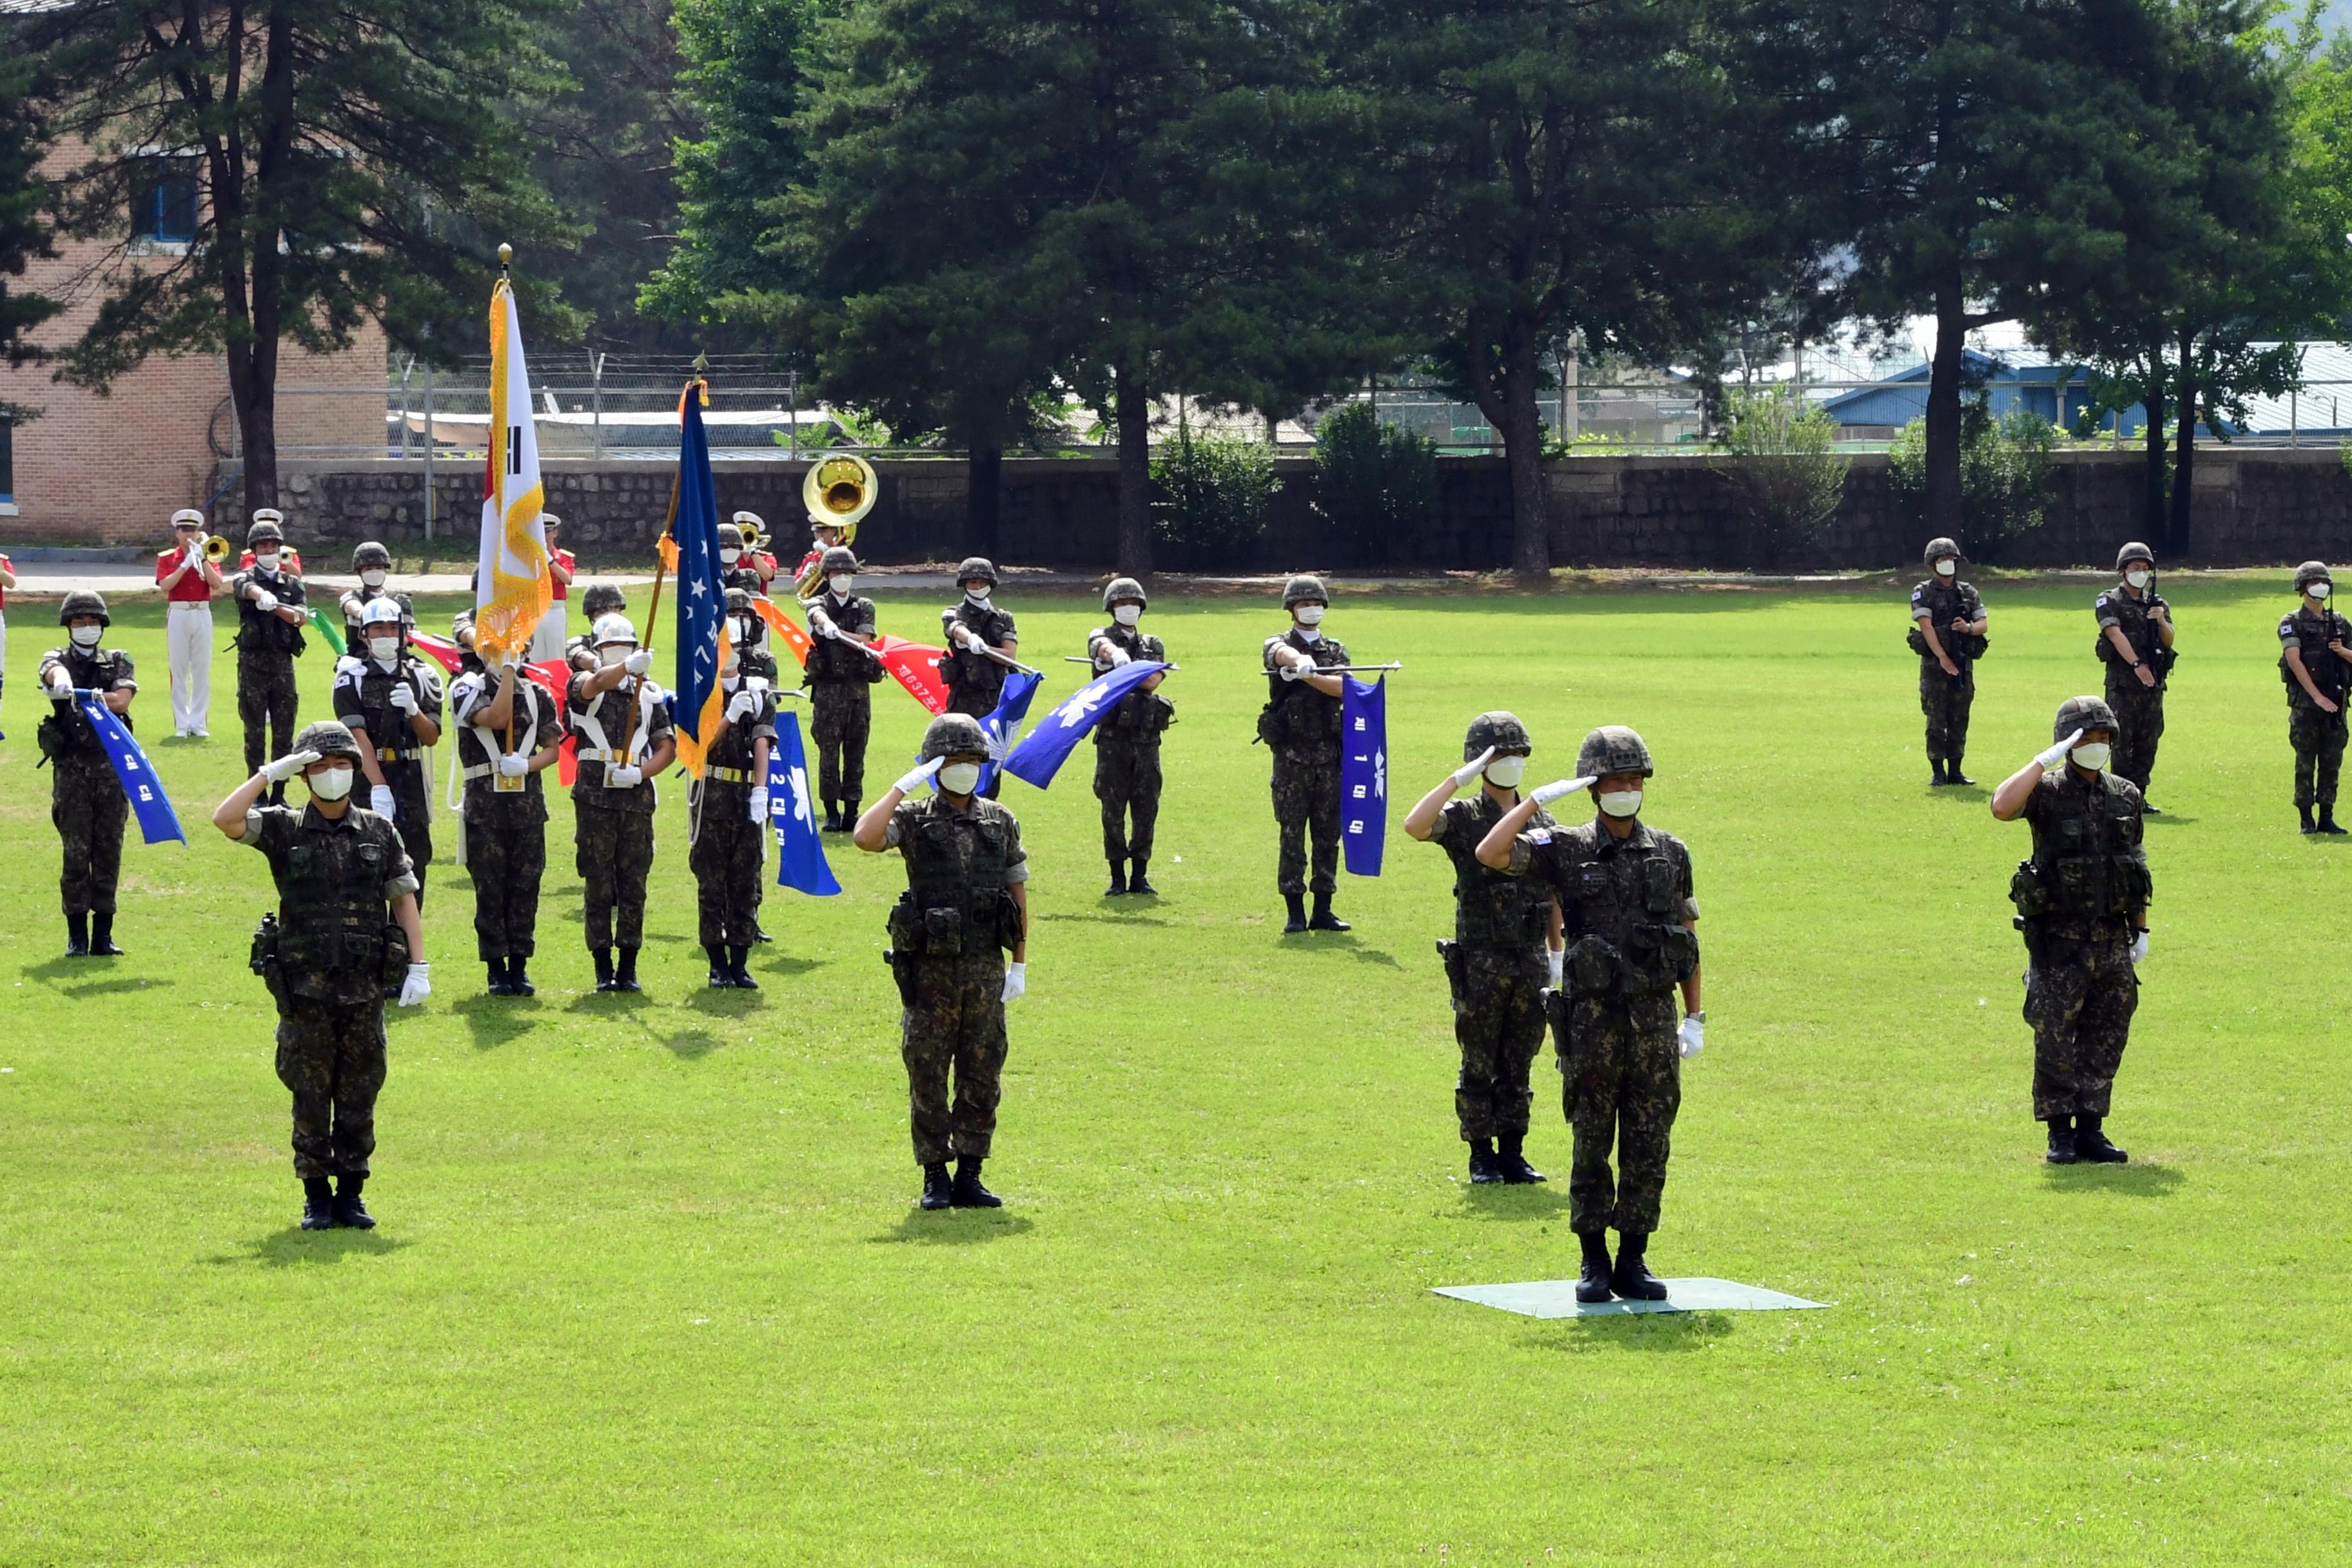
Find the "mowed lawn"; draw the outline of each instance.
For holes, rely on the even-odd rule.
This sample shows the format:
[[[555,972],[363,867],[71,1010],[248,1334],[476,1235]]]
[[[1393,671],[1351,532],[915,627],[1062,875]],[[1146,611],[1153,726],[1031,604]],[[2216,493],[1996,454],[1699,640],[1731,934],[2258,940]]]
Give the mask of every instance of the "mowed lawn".
[[[1326,625],[1363,659],[1393,658],[1388,875],[1340,887],[1350,935],[1282,939],[1255,658],[1281,613],[1262,601],[1162,599],[1146,619],[1179,660],[1155,900],[1107,900],[1087,750],[1047,795],[1010,783],[1034,868],[1029,995],[1015,1004],[992,1214],[919,1215],[882,923],[900,868],[829,840],[844,897],[770,891],[757,995],[704,989],[679,784],[666,781],[644,996],[593,994],[564,802],[555,805],[534,1001],[483,995],[466,876],[442,852],[425,913],[436,994],[393,1020],[369,1233],[301,1234],[267,995],[244,963],[267,868],[205,822],[240,772],[232,655],[218,658],[210,743],[152,743],[193,845],[127,848],[119,961],[64,961],[33,674],[53,607],[12,604],[0,826],[0,1563],[2314,1563],[2352,1540],[2352,1103],[2340,1007],[2352,848],[2296,835],[2273,626],[2291,603],[2283,571],[2168,581],[2183,638],[2148,838],[2158,893],[2142,1006],[2109,1126],[2133,1163],[2054,1172],[2041,1163],[2007,879],[2029,837],[1985,811],[1990,786],[2047,743],[2056,703],[2096,686],[2089,584],[1994,580],[1968,791],[1929,791],[1900,586],[1862,590],[1340,595]],[[1572,1276],[1558,1076],[1546,1047],[1530,1151],[1549,1185],[1471,1189],[1453,1123],[1451,1021],[1433,939],[1451,931],[1450,871],[1392,824],[1457,759],[1465,721],[1501,705],[1531,726],[1531,782],[1566,775],[1591,725],[1633,723],[1658,759],[1646,814],[1696,856],[1711,1043],[1689,1068],[1655,1265],[1831,1301],[1831,1311],[1538,1322],[1433,1296],[1430,1286]],[[1066,694],[1092,602],[1013,591],[1025,651]],[[142,732],[170,731],[159,614],[117,607],[142,675]],[[904,769],[923,715],[880,687],[870,795]],[[936,629],[935,601],[887,596],[885,629]],[[306,714],[323,712],[328,658],[305,662]]]

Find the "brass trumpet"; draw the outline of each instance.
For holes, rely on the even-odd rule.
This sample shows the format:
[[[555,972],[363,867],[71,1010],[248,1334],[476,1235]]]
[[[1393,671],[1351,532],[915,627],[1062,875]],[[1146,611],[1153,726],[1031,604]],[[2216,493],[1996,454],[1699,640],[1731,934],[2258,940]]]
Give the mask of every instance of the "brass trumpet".
[[[225,536],[215,534],[206,539],[204,545],[204,554],[206,561],[216,567],[230,559],[233,548],[230,542]]]
[[[756,524],[748,521],[738,524],[743,548],[747,552],[760,551],[768,543],[770,536],[763,533]]]

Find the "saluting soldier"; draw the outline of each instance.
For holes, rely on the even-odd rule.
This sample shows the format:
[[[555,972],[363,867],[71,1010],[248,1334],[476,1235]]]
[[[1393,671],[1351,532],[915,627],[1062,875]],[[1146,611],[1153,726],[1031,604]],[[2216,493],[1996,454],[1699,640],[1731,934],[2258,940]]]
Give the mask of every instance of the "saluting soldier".
[[[902,1056],[910,1086],[910,1128],[916,1159],[924,1171],[921,1208],[999,1207],[1002,1201],[982,1184],[982,1166],[992,1152],[1006,1053],[1005,1005],[1025,992],[1028,863],[1013,813],[973,794],[988,754],[987,736],[976,718],[950,712],[933,719],[921,742],[921,763],[857,818],[852,841],[869,853],[897,847],[906,862],[909,886],[888,917],[889,961],[902,997]],[[927,781],[936,791],[927,801],[906,798]]]
[[[449,694],[464,791],[462,806],[467,863],[474,882],[478,955],[487,967],[489,994],[525,996],[535,994],[527,963],[535,952],[535,923],[546,860],[547,809],[541,774],[560,755],[563,735],[553,699],[510,659],[492,670],[473,653],[470,615],[460,617],[459,639],[468,651],[467,666],[451,683]]]
[[[740,653],[730,645],[720,671],[721,721],[706,749],[706,770],[688,793],[689,864],[697,881],[699,937],[709,961],[708,982],[711,988],[760,989],[746,967],[750,948],[758,938],[757,916],[763,890],[761,872],[769,813],[768,767],[774,737],[774,700],[767,680],[743,673]]]
[[[1920,656],[1919,693],[1926,721],[1926,747],[1931,765],[1931,785],[1967,785],[1975,783],[1961,771],[1974,693],[1974,663],[1986,652],[1989,619],[1976,587],[1958,580],[1960,549],[1953,540],[1940,537],[1930,541],[1924,552],[1932,575],[1912,590],[1910,646]]]
[[[394,823],[415,871],[419,908],[424,901],[427,871],[432,860],[430,781],[424,752],[441,738],[442,689],[438,668],[414,658],[406,652],[406,607],[391,596],[377,596],[362,607],[362,641],[337,666],[332,696],[336,719],[352,731],[362,751],[359,766],[370,790],[369,809]]]
[[[299,709],[295,658],[304,651],[305,591],[302,581],[283,568],[283,534],[274,517],[259,519],[248,529],[247,542],[253,563],[232,581],[231,595],[238,609],[237,708],[244,731],[245,760],[249,773],[258,770],[266,759],[289,752]],[[283,783],[273,785],[269,804],[283,805]]]
[[[1496,871],[1478,863],[1476,849],[1495,826],[1520,802],[1518,788],[1533,746],[1525,726],[1510,711],[1494,710],[1473,719],[1464,742],[1465,763],[1415,804],[1403,821],[1407,836],[1441,846],[1455,868],[1456,939],[1437,943],[1449,982],[1460,1060],[1455,1096],[1460,1135],[1468,1147],[1471,1182],[1528,1184],[1547,1179],[1526,1160],[1523,1146],[1531,1119],[1530,1066],[1540,1051],[1545,1024],[1542,990],[1561,983],[1561,936],[1557,903],[1541,880]],[[1524,824],[1528,831],[1549,831],[1556,824],[1539,806]],[[1461,801],[1451,797],[1475,783],[1478,792]]]
[[[1173,704],[1158,691],[1165,674],[1156,673],[1146,679],[1097,722],[1093,737],[1097,757],[1094,789],[1100,805],[1105,855],[1110,868],[1107,896],[1158,894],[1148,877],[1163,783],[1160,755],[1161,735],[1175,721]],[[1089,633],[1087,652],[1098,676],[1130,662],[1166,662],[1162,640],[1139,629],[1149,599],[1138,580],[1120,576],[1105,587],[1103,605],[1112,622]]]
[[[1590,731],[1579,750],[1578,778],[1545,784],[1505,815],[1477,847],[1476,859],[1489,868],[1541,879],[1559,906],[1565,947],[1562,982],[1547,1002],[1562,1072],[1566,1111],[1573,1131],[1570,1220],[1583,1252],[1577,1300],[1665,1300],[1669,1289],[1646,1265],[1646,1243],[1657,1227],[1681,1091],[1680,1062],[1705,1046],[1697,920],[1691,856],[1679,838],[1649,826],[1639,818],[1653,762],[1643,739],[1629,727],[1610,725]],[[1589,790],[1598,812],[1593,821],[1565,828],[1530,827],[1535,811],[1576,790]],[[1619,1248],[1612,1266],[1604,1232],[1619,1231]],[[1678,987],[1685,1012],[1678,1028],[1673,995]],[[1613,1184],[1609,1161],[1612,1142],[1619,1156]]]
[[[1339,850],[1343,692],[1342,677],[1318,671],[1349,663],[1347,647],[1320,630],[1329,597],[1320,578],[1298,574],[1286,584],[1282,601],[1293,622],[1287,633],[1266,639],[1262,653],[1270,692],[1258,721],[1258,736],[1273,752],[1272,796],[1279,834],[1277,885],[1288,909],[1285,934],[1352,929],[1331,912]],[[1305,894],[1315,894],[1312,918],[1306,910]],[[1307,843],[1313,833],[1311,879]]]
[[[360,579],[359,586],[341,595],[339,602],[344,624],[346,653],[355,657],[362,652],[365,634],[362,629],[362,612],[369,604],[390,595],[385,584],[392,562],[387,547],[379,542],[369,541],[355,546],[352,567]]]
[[[818,753],[819,787],[826,831],[846,831],[856,823],[863,795],[865,763],[871,727],[871,689],[886,673],[878,659],[852,644],[871,645],[877,638],[877,614],[873,601],[855,592],[858,564],[851,549],[836,546],[827,549],[819,562],[824,576],[824,590],[804,604],[812,641],[804,676],[813,701],[812,736]]]
[[[302,1229],[374,1226],[362,1197],[375,1144],[373,1111],[388,1068],[382,1002],[392,994],[404,1007],[421,1004],[431,992],[414,871],[394,826],[351,799],[364,749],[343,724],[320,721],[303,729],[292,752],[266,764],[215,808],[212,821],[229,841],[249,845],[268,858],[280,906],[257,932],[250,962],[278,1005],[276,1071],[292,1095],[293,1166],[305,1190]],[[302,811],[265,803],[263,792],[299,774],[311,796]]]
[[[2344,835],[2333,814],[2347,733],[2346,705],[2352,689],[2352,621],[2332,610],[2332,578],[2326,563],[2311,560],[2299,566],[2294,583],[2302,603],[2279,623],[2280,670],[2290,710],[2289,737],[2294,754],[2294,795],[2303,834]]]
[[[577,739],[574,791],[576,867],[584,882],[584,932],[601,993],[641,991],[636,973],[647,882],[654,858],[655,780],[675,759],[675,732],[667,696],[646,675],[652,662],[626,617],[616,613],[601,616],[593,628],[599,667],[572,676],[565,716]]]
[[[101,742],[74,698],[77,689],[99,692],[105,706],[131,729],[131,702],[139,689],[130,655],[100,646],[111,618],[103,597],[90,590],[73,590],[59,605],[59,624],[69,631],[67,645],[45,651],[37,676],[54,709],[37,728],[38,745],[52,772],[51,820],[61,839],[60,899],[68,933],[68,957],[121,955],[111,932],[129,802]]]
[[[2135,542],[2121,547],[2116,565],[2122,580],[2116,587],[2101,592],[2094,605],[2099,637],[2095,648],[2105,668],[2105,694],[2119,725],[2113,744],[2113,773],[2132,783],[2142,794],[2142,811],[2148,816],[2162,813],[2145,798],[2165,722],[2162,702],[2174,659],[2175,628],[2168,604],[2153,590],[2154,555],[2147,545]]]

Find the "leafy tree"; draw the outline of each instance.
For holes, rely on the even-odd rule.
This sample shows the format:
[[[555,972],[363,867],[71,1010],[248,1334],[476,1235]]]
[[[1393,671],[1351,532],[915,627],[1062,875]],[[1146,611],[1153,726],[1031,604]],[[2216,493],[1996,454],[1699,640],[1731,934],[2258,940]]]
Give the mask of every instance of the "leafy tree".
[[[334,8],[282,0],[120,1],[73,5],[30,18],[24,37],[40,68],[34,97],[91,155],[64,174],[58,200],[66,231],[112,241],[95,321],[62,354],[64,376],[101,388],[153,353],[222,352],[245,449],[244,497],[248,509],[278,500],[275,394],[281,342],[321,353],[346,347],[363,318],[379,319],[394,342],[451,356],[480,342],[497,242],[551,246],[562,231],[526,173],[530,140],[508,106],[550,79],[524,46],[543,0],[360,0]],[[141,246],[124,215],[156,190],[192,181],[194,238],[183,246]],[[557,305],[552,286],[526,271],[516,281],[534,331],[559,338],[577,331],[578,319]]]
[[[1316,427],[1316,512],[1337,531],[1356,540],[1368,563],[1395,564],[1427,524],[1436,507],[1438,482],[1435,445],[1413,432],[1380,420],[1369,402],[1349,402],[1324,417]]]
[[[14,53],[0,53],[0,361],[14,368],[41,357],[41,351],[24,335],[56,313],[59,306],[53,300],[8,286],[10,277],[22,277],[30,260],[52,254],[48,235],[38,216],[44,189],[37,172],[45,143],[41,127],[32,115],[27,92],[31,79],[30,62]],[[0,402],[0,422],[20,422],[31,416],[31,410]]]
[[[1848,464],[1834,449],[1836,422],[1822,407],[1790,387],[1752,391],[1734,389],[1727,393],[1721,443],[1728,459],[1716,468],[1735,495],[1748,523],[1761,565],[1780,565],[1792,547],[1815,540],[1836,516],[1843,500]]]
[[[1958,524],[1947,531],[1972,560],[1996,562],[2011,541],[2042,523],[2046,516],[2058,428],[2032,413],[2018,409],[1996,421],[1981,395],[1964,403],[1961,418],[1960,512]],[[1897,498],[1915,504],[1925,503],[1930,474],[1926,421],[1917,419],[1906,426],[1889,457],[1893,486]]]
[[[1210,433],[1196,436],[1181,425],[1177,438],[1154,452],[1150,471],[1159,496],[1153,503],[1157,536],[1202,567],[1230,566],[1263,532],[1266,506],[1282,483],[1275,473],[1274,450],[1270,445]]]

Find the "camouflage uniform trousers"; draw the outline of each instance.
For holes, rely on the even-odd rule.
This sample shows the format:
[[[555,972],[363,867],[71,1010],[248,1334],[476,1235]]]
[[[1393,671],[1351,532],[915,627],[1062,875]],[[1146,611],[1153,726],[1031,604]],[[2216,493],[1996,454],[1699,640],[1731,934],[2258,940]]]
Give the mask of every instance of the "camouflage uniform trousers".
[[[2105,1117],[2108,1112],[2112,1085],[2126,1046],[2130,1023],[2137,1007],[2138,982],[2128,954],[2132,935],[2117,922],[2117,930],[2085,940],[2045,939],[2039,960],[2029,963],[2023,1016],[2034,1033],[2033,1110],[2037,1121],[2079,1115]]]
[[[424,760],[409,762],[379,762],[379,767],[393,795],[396,811],[394,824],[419,885],[415,896],[420,912],[425,908],[426,878],[433,854],[431,832],[431,784]],[[368,787],[363,777],[357,784],[362,792]]]
[[[2289,738],[2294,752],[2294,800],[2299,808],[2317,805],[2332,810],[2337,796],[2338,779],[2347,737],[2347,723],[2344,713],[2327,714],[2306,703],[2290,704]]]
[[[749,786],[709,779],[697,786],[698,796],[688,808],[698,814],[688,861],[697,881],[699,941],[705,947],[751,946],[763,889],[761,875],[766,826],[749,820]]]
[[[52,820],[62,844],[62,867],[59,886],[62,911],[68,916],[95,912],[111,915],[116,910],[116,894],[129,803],[110,763],[102,757],[85,759],[69,757],[52,762]]]
[[[1283,749],[1275,753],[1272,779],[1273,807],[1279,829],[1278,889],[1285,897],[1308,890],[1323,895],[1335,891],[1340,822],[1340,753],[1337,742],[1310,751]],[[1313,833],[1312,876],[1309,879],[1307,838],[1311,826]]]
[[[1160,744],[1106,738],[1097,744],[1094,791],[1100,804],[1104,852],[1107,858],[1116,862],[1130,857],[1148,862],[1153,851],[1156,822],[1162,788]]]
[[[292,1142],[296,1175],[304,1180],[343,1174],[365,1176],[374,1145],[373,1106],[388,1072],[383,1005],[372,975],[331,977],[329,998],[282,995],[277,1034],[276,1072],[292,1096]],[[365,1000],[341,999],[364,991]]]
[[[1459,950],[1465,984],[1452,998],[1460,1063],[1455,1095],[1461,1138],[1471,1142],[1496,1136],[1524,1136],[1529,1128],[1532,1095],[1529,1072],[1542,1044],[1545,1020],[1540,995],[1548,975],[1540,950],[1513,951],[1465,947]]]
[[[265,762],[288,754],[291,749],[298,712],[297,678],[294,657],[288,654],[247,655],[240,652],[237,666],[237,711],[244,730],[244,757],[248,774],[258,771]]]
[[[863,799],[865,763],[871,725],[871,688],[864,683],[813,682],[813,715],[810,733],[818,752],[819,799],[827,804]]]
[[[1672,1133],[1680,1099],[1676,1013],[1670,992],[1624,998],[1612,995],[1577,996],[1569,1001],[1570,1038],[1557,1041],[1563,1079],[1564,1110],[1574,1137],[1570,1187],[1571,1229],[1583,1235],[1614,1227],[1622,1233],[1648,1235],[1658,1227]],[[1613,1181],[1609,1159],[1613,1142],[1617,1149],[1617,1171]]]
[[[530,958],[535,954],[535,926],[546,858],[546,823],[536,800],[514,795],[503,800],[494,795],[484,803],[468,802],[465,823],[467,865],[474,884],[476,908],[474,921],[478,957],[485,963],[508,958]]]
[[[902,1057],[909,1081],[909,1122],[917,1163],[930,1164],[959,1157],[986,1158],[990,1154],[1008,1047],[1003,991],[1005,971],[1002,951],[992,945],[979,954],[918,958],[915,1004],[902,1010]]]
[[[1921,658],[1918,692],[1926,720],[1926,749],[1930,761],[1946,761],[1965,754],[1974,689],[1973,665],[1971,661],[1955,659],[1962,673],[1957,681],[1945,674],[1934,658]]]
[[[614,946],[617,923],[617,945],[632,948],[642,946],[644,905],[655,849],[653,817],[648,814],[580,806],[575,796],[576,870],[584,881],[584,931],[587,947],[593,952]]]
[[[2143,688],[2136,673],[2125,667],[2109,667],[2105,696],[2119,724],[2114,738],[2111,763],[2112,773],[2131,783],[2146,794],[2165,726],[2162,688]]]

